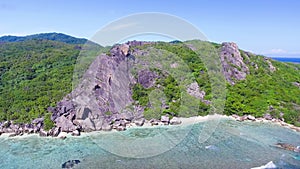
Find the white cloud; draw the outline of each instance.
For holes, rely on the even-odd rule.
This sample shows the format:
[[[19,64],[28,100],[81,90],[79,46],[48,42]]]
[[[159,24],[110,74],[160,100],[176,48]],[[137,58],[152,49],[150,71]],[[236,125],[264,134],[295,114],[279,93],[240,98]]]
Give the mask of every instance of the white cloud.
[[[283,49],[272,49],[263,53],[266,54],[285,54],[289,53],[289,52]]]

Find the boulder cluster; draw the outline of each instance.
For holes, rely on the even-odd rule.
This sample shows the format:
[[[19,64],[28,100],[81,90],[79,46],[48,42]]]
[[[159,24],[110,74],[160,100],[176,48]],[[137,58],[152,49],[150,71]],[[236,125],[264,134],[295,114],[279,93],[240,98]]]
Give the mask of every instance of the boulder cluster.
[[[289,128],[295,131],[300,132],[300,127],[297,127],[290,124],[284,122],[283,114],[281,112],[280,118],[276,118],[271,115],[268,113],[267,113],[262,116],[264,117],[261,117],[257,118],[251,115],[247,115],[239,116],[235,114],[230,117],[232,117],[236,120],[241,122],[244,121],[248,121],[265,122],[272,122],[281,125],[281,126]]]
[[[55,127],[48,131],[46,131],[43,129],[44,123],[44,119],[42,118],[39,118],[32,120],[32,122],[28,124],[14,124],[13,121],[7,121],[0,123],[0,135],[3,133],[8,133],[10,134],[9,137],[17,136],[20,135],[20,136],[24,134],[25,133],[29,134],[34,133],[38,134],[43,137],[44,136],[51,136],[56,137],[60,134],[61,130],[61,128],[59,127]]]

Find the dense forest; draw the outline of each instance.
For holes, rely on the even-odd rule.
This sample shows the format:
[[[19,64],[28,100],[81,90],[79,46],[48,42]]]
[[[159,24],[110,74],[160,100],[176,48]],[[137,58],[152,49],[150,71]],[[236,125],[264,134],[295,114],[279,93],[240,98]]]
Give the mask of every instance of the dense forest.
[[[73,44],[74,41],[69,44],[64,42],[40,39],[38,39],[15,42],[4,43],[0,44],[0,110],[0,121],[7,120],[13,120],[16,122],[30,122],[32,119],[43,116],[48,113],[46,109],[50,106],[53,106],[68,93],[72,90],[72,82],[74,71],[74,67],[80,52],[81,56],[85,54],[85,50],[89,51],[91,46],[95,47],[95,50],[100,51],[101,47],[92,43],[88,45],[80,44]],[[89,65],[83,65],[85,70]],[[95,52],[93,55],[97,55]]]
[[[35,118],[43,116],[50,117],[47,111],[48,106],[53,106],[72,90],[73,80],[75,75],[77,80],[86,69],[94,57],[102,52],[107,52],[105,49],[93,43],[86,45],[83,44],[88,40],[66,37],[60,34],[54,34],[50,35],[43,34],[37,37],[35,36],[29,36],[25,38],[7,37],[0,38],[0,84],[0,121],[9,120],[13,120],[16,122],[28,122]],[[276,68],[275,72],[270,71],[264,57],[251,54],[247,63],[249,67],[250,73],[245,80],[236,81],[235,85],[226,84],[227,89],[227,93],[224,113],[228,115],[232,114],[236,114],[240,115],[249,114],[260,117],[269,112],[273,117],[279,117],[283,113],[284,120],[299,127],[300,113],[300,89],[292,83],[300,82],[300,65],[289,63],[285,63],[269,60]],[[206,92],[204,100],[210,100],[212,96],[210,83],[206,68],[202,61],[198,58],[196,53],[178,41],[177,43],[161,43],[149,44],[156,49],[163,49],[172,53],[178,54],[181,58],[189,67],[191,76],[195,78],[200,88]],[[165,74],[155,83],[163,87],[163,91],[167,99],[170,109],[164,111],[164,113],[172,112],[174,116],[178,115],[177,111],[180,103],[175,101],[180,99],[180,93],[181,87],[172,76]],[[154,88],[145,89],[141,85],[137,84],[133,87],[133,99],[137,101],[142,105],[147,106],[149,99],[149,94]],[[78,55],[80,54],[92,58],[86,63],[75,68],[80,72],[74,72]],[[208,113],[209,105],[200,102],[198,115],[204,115]],[[149,119],[161,115],[148,108],[145,112],[145,117]],[[217,44],[212,44],[216,50],[220,50],[221,45]],[[252,66],[253,62],[257,65],[257,69]],[[240,51],[242,56],[245,55],[244,51]],[[147,46],[139,48],[144,50]],[[160,70],[154,70],[159,74]]]

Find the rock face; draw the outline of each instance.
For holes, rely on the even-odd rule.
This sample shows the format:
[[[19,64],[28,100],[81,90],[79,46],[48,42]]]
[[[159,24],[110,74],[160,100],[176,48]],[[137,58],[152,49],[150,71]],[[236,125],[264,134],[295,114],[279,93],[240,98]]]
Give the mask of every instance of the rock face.
[[[71,122],[73,121],[71,121],[64,116],[61,116],[59,117],[55,120],[56,124],[56,126],[61,128],[61,131],[66,132],[71,132],[75,130],[76,128],[76,126]]]
[[[202,100],[203,100],[203,99],[205,95],[205,91],[200,91],[200,90],[199,86],[197,82],[194,82],[190,84],[187,88],[188,95],[189,93],[190,95]]]
[[[139,80],[143,86],[150,87],[154,84],[156,76],[153,72],[145,70],[138,73],[138,79],[135,79],[131,73],[130,68],[131,68],[135,58],[130,54],[130,46],[135,45],[140,45],[144,44],[135,41],[125,44],[114,46],[110,51],[110,56],[103,54],[96,58],[85,73],[77,87],[53,108],[49,108],[47,109],[53,113],[51,118],[62,131],[71,132],[77,129],[83,131],[106,130],[111,130],[113,122],[122,120],[126,120],[130,122],[136,119],[143,117],[143,109],[137,106],[132,109],[126,109],[126,107],[133,104],[131,86]],[[123,130],[121,127],[119,130]]]
[[[155,83],[155,79],[158,77],[155,73],[148,70],[142,70],[138,72],[138,81],[144,88],[148,88],[152,87]]]
[[[249,74],[249,69],[246,64],[245,64],[242,56],[241,55],[237,45],[235,43],[231,42],[223,42],[222,45],[220,56],[222,66],[223,66],[224,75],[226,79],[229,83],[233,85],[235,84],[235,80],[243,80],[245,79],[247,74]]]
[[[272,72],[276,71],[276,67],[273,66],[271,62],[268,58],[265,58],[265,60],[268,64],[269,66],[269,70]]]

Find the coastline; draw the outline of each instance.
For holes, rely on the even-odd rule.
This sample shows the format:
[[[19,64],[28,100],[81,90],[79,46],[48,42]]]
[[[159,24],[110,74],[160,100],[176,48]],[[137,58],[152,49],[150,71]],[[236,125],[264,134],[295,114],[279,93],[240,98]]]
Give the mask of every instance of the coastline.
[[[229,119],[241,122],[245,121],[249,122],[260,123],[270,123],[281,126],[282,127],[287,128],[296,132],[300,132],[300,127],[299,127],[286,123],[283,121],[276,119],[268,120],[264,118],[253,118],[253,116],[240,116],[234,115],[226,116],[228,115],[213,114],[215,115],[197,116],[190,117],[186,118],[184,117],[180,117],[176,118],[180,121],[180,124],[170,125],[172,124],[164,124],[163,122],[159,122],[157,125],[153,125],[150,121],[146,120],[142,126],[139,126],[134,123],[131,123],[126,126],[127,129],[142,128],[150,128],[164,126],[186,126],[195,124],[211,120],[222,119]],[[38,133],[25,133],[21,135],[10,136],[15,133],[3,133],[0,135],[0,139],[3,138],[22,138],[22,139],[34,136],[47,138],[60,139],[64,140],[66,138],[71,138],[86,137],[90,135],[98,134],[99,133],[104,134],[108,134],[114,132],[121,132],[114,129],[110,131],[106,131],[100,130],[101,131],[82,132],[78,135],[73,135],[72,132],[60,132],[57,137],[46,136],[42,136]]]

